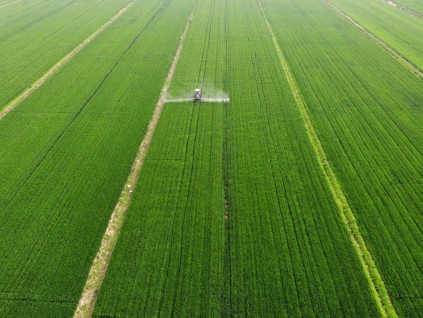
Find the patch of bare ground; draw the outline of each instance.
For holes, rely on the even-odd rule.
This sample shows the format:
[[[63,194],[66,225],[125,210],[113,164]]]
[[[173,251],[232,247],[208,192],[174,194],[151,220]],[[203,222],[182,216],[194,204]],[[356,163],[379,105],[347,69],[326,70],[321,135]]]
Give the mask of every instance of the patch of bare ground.
[[[404,66],[414,74],[421,79],[423,78],[423,72],[418,68],[402,56],[388,45],[369,31],[358,23],[352,18],[338,8],[328,0],[322,0],[337,12],[370,38],[377,44],[385,50],[399,62],[400,64]]]
[[[108,27],[128,10],[132,6],[134,2],[131,2],[123,8],[108,21],[98,29],[73,50],[64,57],[51,68],[39,79],[29,88],[23,92],[7,105],[4,108],[0,113],[0,121],[9,113],[32,94],[33,92],[41,86],[49,79],[70,60],[92,41]]]
[[[395,309],[391,302],[389,295],[384,282],[382,278],[357,224],[355,216],[339,181],[332,168],[310,118],[306,104],[301,95],[299,87],[272,29],[259,0],[257,0],[279,58],[283,70],[301,115],[309,139],[317,159],[319,165],[324,175],[332,195],[337,205],[342,220],[348,232],[352,244],[357,254],[377,307],[382,317],[398,317]]]
[[[167,92],[174,75],[183,48],[183,44],[190,26],[198,0],[197,0],[193,7],[179,42],[178,48],[176,52],[160,95],[146,133],[140,147],[125,185],[122,191],[118,202],[113,212],[104,235],[98,252],[93,262],[81,297],[74,314],[74,318],[91,317],[93,312],[97,297],[107,270],[111,256],[115,247],[117,240],[124,222],[125,215],[131,203],[132,193],[136,186],[139,175],[145,159],[163,108],[165,103]]]

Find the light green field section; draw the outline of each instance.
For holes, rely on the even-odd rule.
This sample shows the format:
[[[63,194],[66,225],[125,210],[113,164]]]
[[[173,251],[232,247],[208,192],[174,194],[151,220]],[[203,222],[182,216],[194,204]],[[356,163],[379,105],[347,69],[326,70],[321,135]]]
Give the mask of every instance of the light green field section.
[[[394,7],[381,0],[330,0],[333,4],[347,14],[377,37],[383,41],[407,60],[416,66],[422,71],[423,69],[423,19],[409,14]]]
[[[423,309],[422,293],[423,279],[422,266],[423,262],[422,241],[423,172],[423,90],[422,81],[398,63],[386,52],[321,1],[311,0],[289,1],[262,0],[263,5],[309,109],[310,116],[327,156],[343,188],[368,247],[375,260],[398,314],[404,317],[418,317]]]
[[[18,95],[30,86],[62,58],[80,44],[130,2],[129,0],[107,0],[103,1],[67,0],[43,1],[23,0],[15,4],[0,9],[0,39],[1,43],[0,50],[0,85],[1,89],[0,100],[0,111]]]
[[[24,102],[0,121],[0,223],[0,317],[70,317],[74,311],[102,236],[130,169],[152,113],[190,10],[191,1],[138,1],[121,17]]]
[[[423,15],[423,2],[420,0],[398,0],[394,1],[404,6],[417,12],[422,15]]]
[[[208,97],[229,94],[230,103],[172,103],[166,104],[144,166],[95,309],[95,317],[173,316],[178,317],[318,317],[329,316],[378,317],[378,312],[359,262],[308,139],[303,123],[287,82],[279,68],[279,60],[256,1],[230,1],[210,0],[199,2],[170,91],[172,98],[185,98],[193,94],[193,89],[199,86]]]

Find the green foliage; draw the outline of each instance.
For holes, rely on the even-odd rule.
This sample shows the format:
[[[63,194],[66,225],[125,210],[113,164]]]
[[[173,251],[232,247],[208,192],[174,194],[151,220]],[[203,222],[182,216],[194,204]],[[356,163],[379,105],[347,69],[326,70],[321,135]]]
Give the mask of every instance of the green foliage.
[[[55,76],[0,122],[0,233],[0,312],[7,316],[18,307],[18,316],[45,317],[51,311],[55,317],[64,317],[74,310],[106,226],[126,179],[157,100],[188,14],[184,6],[179,10],[179,2],[140,1],[73,59]],[[169,26],[173,32],[160,32]],[[180,18],[169,19],[176,12]]]
[[[347,316],[376,317],[378,313],[360,265],[308,139],[300,115],[280,66],[277,55],[256,1],[201,1],[196,11],[170,91],[171,97],[183,97],[197,86],[202,87],[205,95],[209,90],[222,91],[230,94],[230,103],[167,104],[158,126],[129,211],[98,299],[95,316],[133,317],[146,316],[208,317],[213,316],[293,317],[306,316]]]
[[[379,313],[361,265],[312,146],[268,30],[256,0],[199,0],[169,94],[173,98],[187,98],[199,86],[207,96],[229,94],[230,103],[166,103],[152,142],[95,308],[95,317],[173,316],[178,317],[242,316],[263,317],[377,317]],[[0,122],[0,317],[68,317],[73,313],[101,239],[151,117],[194,0],[140,0],[56,74]],[[310,118],[329,162],[338,179],[365,241],[400,317],[415,317],[422,311],[422,272],[423,140],[422,82],[321,0],[260,0],[305,101]],[[0,0],[0,37],[6,40],[0,49],[0,65],[4,71],[0,108],[129,1],[23,1],[3,8]],[[392,41],[404,47],[408,54],[416,48],[404,39],[418,38],[405,32],[405,22],[391,27],[400,32]],[[370,12],[358,12],[359,2],[353,11],[372,27],[381,28],[387,22]],[[382,38],[390,32],[376,31]]]
[[[423,278],[421,270],[422,258],[421,242],[423,238],[420,226],[423,222],[421,210],[423,203],[423,129],[423,111],[422,107],[423,93],[421,81],[362,33],[348,23],[326,4],[309,0],[296,1],[295,7],[290,1],[263,0],[264,7],[297,81],[309,109],[311,119],[335,173],[340,181],[367,245],[375,260],[398,314],[407,317],[418,316],[423,307],[423,300],[416,295],[422,294]]]
[[[20,93],[29,87],[63,57],[78,45],[128,3],[130,0],[113,0],[99,1],[71,0],[49,1],[31,0],[29,1],[19,1],[15,4],[0,8],[0,40],[2,44],[0,48],[0,67],[1,71],[0,84],[1,89],[0,100],[0,111]]]
[[[360,1],[338,0],[331,0],[332,3],[392,48],[402,56],[423,71],[423,19],[417,17],[389,5],[384,1],[378,0]]]

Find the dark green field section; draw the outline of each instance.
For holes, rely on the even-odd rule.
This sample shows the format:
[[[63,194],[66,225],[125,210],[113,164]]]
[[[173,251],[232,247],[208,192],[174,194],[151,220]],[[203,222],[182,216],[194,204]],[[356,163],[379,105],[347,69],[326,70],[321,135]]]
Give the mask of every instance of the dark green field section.
[[[0,3],[0,71],[1,75],[0,80],[1,93],[0,98],[0,110],[20,93],[37,81],[43,74],[111,18],[130,2],[129,0],[107,0],[103,1],[69,0],[54,0],[46,1],[22,0],[2,8]]]
[[[344,0],[330,0],[333,4],[347,14],[364,27],[387,44],[402,56],[422,71],[423,69],[423,19],[394,7],[381,0],[358,1]]]
[[[348,234],[308,139],[301,117],[280,67],[279,60],[256,1],[210,1],[199,1],[170,92],[173,98],[183,97],[197,86],[203,87],[204,95],[210,90],[227,92],[231,99],[229,103],[172,103],[166,104],[144,166],[123,228],[97,301],[94,317],[344,317],[378,317],[378,312]]]
[[[317,0],[283,1],[263,0],[263,6],[299,85],[309,110],[312,121],[330,162],[345,192],[367,245],[376,262],[397,312],[404,317],[419,317],[423,311],[423,255],[422,251],[423,163],[423,86],[421,81],[365,35],[351,26],[324,3]]]
[[[75,309],[91,265],[110,217],[129,172],[167,74],[192,5],[192,1],[139,1],[59,72],[0,122],[0,317],[70,317]]]

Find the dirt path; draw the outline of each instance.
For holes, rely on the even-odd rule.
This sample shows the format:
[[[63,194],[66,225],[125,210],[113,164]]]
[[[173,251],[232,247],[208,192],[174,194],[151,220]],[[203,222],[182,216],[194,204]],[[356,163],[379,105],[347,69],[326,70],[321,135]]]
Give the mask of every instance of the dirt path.
[[[350,22],[356,27],[372,39],[373,41],[384,49],[400,63],[421,79],[423,76],[423,72],[403,57],[393,49],[380,39],[370,32],[345,13],[339,9],[328,0],[322,0],[335,10],[339,14],[341,15]]]
[[[297,83],[286,59],[269,23],[259,0],[257,0],[268,29],[270,33],[282,67],[297,105],[299,109],[311,144],[318,160],[319,165],[323,172],[334,199],[337,205],[344,224],[350,236],[351,241],[359,258],[364,273],[367,279],[375,301],[382,317],[397,317],[396,311],[392,304],[384,282],[368,249],[357,224],[356,219],[343,190],[330,164],[309,116],[306,104],[301,95],[299,87]]]
[[[98,293],[100,289],[108,267],[110,259],[114,249],[123,224],[126,213],[130,205],[132,197],[132,191],[134,190],[154,133],[164,106],[168,89],[172,80],[183,48],[183,44],[189,29],[198,1],[197,0],[193,7],[179,42],[178,48],[176,52],[160,95],[146,133],[140,146],[135,160],[125,185],[122,191],[118,202],[109,221],[108,226],[102,240],[101,245],[92,265],[81,297],[73,318],[91,317],[94,309]]]
[[[92,41],[108,27],[116,20],[121,16],[132,6],[134,2],[130,2],[129,4],[122,9],[108,21],[98,29],[86,39],[78,46],[64,57],[58,62],[29,88],[22,93],[7,105],[5,107],[0,113],[0,121],[9,113],[27,98],[37,89],[41,86],[78,53]]]
[[[419,18],[423,18],[423,15],[413,10],[398,3],[394,1],[390,0],[384,0],[386,3],[394,7],[404,11],[415,16]]]

